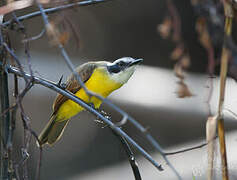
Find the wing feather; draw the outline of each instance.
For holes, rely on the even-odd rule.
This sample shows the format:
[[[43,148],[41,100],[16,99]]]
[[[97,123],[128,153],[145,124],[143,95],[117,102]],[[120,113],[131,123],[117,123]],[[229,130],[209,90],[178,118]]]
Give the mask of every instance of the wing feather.
[[[77,68],[76,70],[78,73],[81,79],[85,84],[91,76],[93,72],[96,67],[96,64],[92,62],[88,62],[88,63],[82,65]],[[80,85],[74,76],[75,75],[71,75],[68,79],[66,83],[66,89],[74,94],[78,91],[79,91],[81,87]],[[53,105],[53,115],[56,114],[60,107],[64,102],[68,100],[68,98],[60,94],[59,93],[56,97],[56,98]]]

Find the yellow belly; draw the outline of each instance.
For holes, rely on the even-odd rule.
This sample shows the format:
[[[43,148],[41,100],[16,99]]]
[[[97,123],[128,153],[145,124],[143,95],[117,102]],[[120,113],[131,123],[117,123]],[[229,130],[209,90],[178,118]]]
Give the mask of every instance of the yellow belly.
[[[89,90],[102,96],[103,97],[107,97],[110,93],[119,88],[123,85],[119,83],[118,83],[111,79],[109,77],[106,73],[99,69],[96,69],[90,78],[85,84],[85,85],[88,89]],[[58,111],[57,116],[57,121],[63,121],[68,119],[74,116],[83,110],[85,109],[79,105],[71,100],[67,100],[66,102],[62,104]],[[89,98],[89,97],[82,88],[77,92],[76,91],[75,95],[87,103],[93,103],[95,108],[99,108],[102,102],[102,101],[95,97],[93,97]]]

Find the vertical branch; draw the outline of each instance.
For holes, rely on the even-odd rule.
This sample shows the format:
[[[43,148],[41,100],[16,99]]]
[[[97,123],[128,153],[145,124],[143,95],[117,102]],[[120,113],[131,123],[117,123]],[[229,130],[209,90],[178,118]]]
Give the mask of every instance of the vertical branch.
[[[0,116],[0,176],[1,180],[3,177],[3,173],[2,175],[3,169],[3,142],[4,144],[3,139],[3,116]],[[2,69],[2,65],[0,68],[0,94],[1,98],[3,93],[2,90],[2,74],[1,76]],[[4,111],[2,107],[2,98],[0,100],[0,112],[3,112]],[[1,28],[0,30],[0,42],[1,44],[3,40],[1,39],[3,38],[1,32]],[[2,54],[3,53],[3,49],[1,45],[0,50],[0,58]],[[1,64],[2,62],[2,57],[0,60]],[[2,25],[2,22],[1,23]]]
[[[12,109],[11,113],[11,117],[10,130],[7,144],[8,150],[9,156],[10,154],[10,160],[12,160],[11,158],[12,157],[13,143],[13,138],[15,129],[16,121],[17,106],[14,106],[16,107]],[[15,173],[15,175],[17,180],[21,179],[18,176],[18,169],[16,169],[15,165],[14,167],[13,161],[11,161],[10,167],[11,169],[10,179],[12,179]],[[18,78],[15,74],[14,76],[14,92],[13,97],[16,99],[19,93],[18,92]]]
[[[9,128],[8,138],[6,144],[6,146],[8,154],[9,164],[8,163],[9,168],[8,173],[9,171],[9,179],[12,179],[15,173],[14,168],[12,156],[13,144],[13,133],[15,129],[16,115],[17,111],[17,107],[14,108],[10,107],[7,110],[8,113],[10,113],[10,117]],[[18,94],[18,78],[15,74],[14,76],[14,93],[13,95],[16,99],[16,97]],[[5,40],[9,46],[11,46],[10,39],[8,33],[6,31]]]
[[[221,62],[220,82],[220,93],[219,102],[218,111],[218,115],[222,115],[223,106],[224,102],[225,91],[226,81],[228,65],[229,52],[225,44],[226,44],[224,39],[224,43],[222,51]],[[225,21],[225,36],[228,37],[231,35],[232,23],[232,17],[226,17]]]
[[[5,110],[9,108],[8,93],[8,80],[6,72],[5,73],[2,67],[1,68],[0,77],[1,99],[0,97],[1,103],[1,112],[2,114],[3,112],[4,114],[1,118],[1,135],[3,143],[4,143],[2,147],[6,144],[8,137],[9,130],[10,120],[9,112],[8,112],[4,113],[4,112]],[[1,154],[2,170],[2,178],[8,178],[8,154],[6,150],[6,148],[1,148],[2,150]],[[1,58],[2,60],[2,57]]]
[[[9,111],[5,113],[4,112],[5,110],[9,108],[9,104],[8,87],[8,75],[5,71],[4,66],[6,58],[6,52],[3,47],[2,45],[3,39],[4,38],[3,35],[2,30],[0,30],[0,43],[1,47],[0,52],[0,60],[1,64],[0,71],[0,101],[1,113],[3,114],[1,117],[1,139],[2,137],[1,146],[1,170],[2,178],[4,179],[8,179],[9,162],[9,158],[6,146],[3,149],[3,144],[7,145],[6,144],[6,143],[8,140],[9,135],[10,119],[10,115]]]
[[[133,153],[128,143],[125,138],[121,136],[115,131],[111,128],[110,129],[113,133],[120,141],[126,153],[131,167],[133,172],[133,174],[135,178],[135,180],[142,180],[139,169],[137,164]]]
[[[16,110],[19,105],[21,112],[21,117],[23,122],[24,130],[24,145],[22,150],[23,154],[28,154],[28,151],[30,143],[32,132],[30,125],[30,118],[25,114],[22,102],[22,100],[26,93],[30,90],[33,85],[33,73],[31,63],[31,57],[29,51],[29,41],[25,41],[23,42],[27,61],[27,64],[30,72],[31,78],[28,82],[28,80],[25,80],[25,88],[18,96],[18,92],[17,91],[16,102],[17,106],[13,109]],[[17,24],[19,29],[23,35],[23,39],[27,39],[27,35],[26,30],[24,26],[19,20],[14,11],[12,14],[13,18]],[[28,169],[27,157],[26,159],[24,155],[23,156],[23,160],[24,158],[22,169],[23,167],[23,178],[27,180],[28,178],[29,180]],[[19,61],[18,66],[22,66]]]
[[[222,168],[222,179],[224,180],[228,180],[229,178],[228,174],[227,157],[226,149],[225,138],[224,123],[224,119],[222,118],[218,120],[218,132],[220,147],[221,158]]]
[[[225,35],[223,47],[222,51],[221,62],[220,82],[220,93],[218,111],[218,132],[220,147],[221,156],[222,168],[222,176],[223,180],[229,180],[228,173],[227,158],[225,140],[224,120],[222,116],[223,114],[223,107],[225,95],[226,81],[228,66],[228,61],[229,57],[230,57],[229,52],[226,46],[226,39],[230,37],[231,36],[232,26],[233,11],[231,3],[230,3],[226,0],[222,2],[224,3],[224,4],[225,16],[226,16],[225,21]]]
[[[9,139],[11,144],[12,147],[12,140],[15,128],[16,123],[16,119],[17,107],[16,107],[12,109],[11,114],[11,122],[10,137]],[[14,76],[14,93],[13,95],[16,99],[18,95],[19,94],[18,89],[18,78],[15,74]]]

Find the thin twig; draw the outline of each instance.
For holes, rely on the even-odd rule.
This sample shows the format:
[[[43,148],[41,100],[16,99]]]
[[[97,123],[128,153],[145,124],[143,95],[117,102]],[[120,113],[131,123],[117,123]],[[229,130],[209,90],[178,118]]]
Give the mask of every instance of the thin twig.
[[[230,116],[233,116],[236,120],[237,118],[237,113],[236,113],[229,109],[228,108],[224,108],[223,110],[228,112],[228,113],[232,115]]]
[[[164,151],[159,144],[151,135],[147,133],[146,136],[146,137],[152,144],[154,146],[156,150],[161,153],[161,155],[165,161],[166,163],[174,173],[177,177],[179,180],[180,180],[182,179],[179,173],[178,172],[170,162],[166,156],[166,152],[165,154]]]
[[[166,152],[165,155],[170,156],[170,155],[174,155],[187,152],[194,150],[199,149],[209,144],[205,142],[206,143],[203,143],[199,145],[188,148],[183,149],[181,150],[170,152]],[[217,136],[215,136],[215,138],[213,140],[217,138]]]
[[[46,32],[44,28],[38,35],[28,38],[22,40],[23,43],[33,41],[38,39],[42,37],[45,33]]]
[[[32,79],[29,80],[31,81],[25,81],[25,87],[21,93],[17,96],[17,105],[15,108],[17,109],[18,105],[20,107],[21,113],[21,117],[23,122],[24,128],[24,152],[28,152],[30,140],[31,138],[31,134],[29,130],[30,129],[30,122],[29,117],[25,114],[22,102],[23,98],[33,85]],[[14,11],[12,14],[14,19],[17,24],[19,28],[18,28],[23,35],[24,39],[28,38],[27,37],[26,31],[24,26],[19,20]],[[24,42],[25,53],[27,57],[27,64],[29,68],[30,74],[32,76],[33,76],[33,72],[31,68],[30,56],[29,51],[29,42]],[[28,168],[26,159],[23,164],[23,177],[25,180],[29,179],[28,176]],[[22,65],[19,63],[18,64],[18,68],[19,66],[22,70],[23,69]],[[15,58],[14,60],[16,61]]]
[[[14,169],[16,180],[20,180],[19,170],[18,169],[18,165],[14,165]]]
[[[3,45],[5,48],[14,59],[17,64],[18,67],[21,72],[22,72],[23,78],[27,84],[28,80],[25,76],[24,78],[24,71],[21,65],[20,61],[16,55],[14,53],[8,46],[4,41],[3,44]]]
[[[40,180],[41,170],[42,160],[43,154],[43,150],[42,146],[39,146],[39,155],[38,164],[36,169],[35,180]],[[40,139],[39,141],[38,136],[34,131],[30,130],[31,132],[31,133],[36,140],[39,145],[40,143]]]
[[[164,154],[167,156],[174,155],[186,152],[201,148],[207,145],[207,143],[203,143],[203,144],[189,148],[188,148],[181,150],[172,152],[168,152]]]
[[[49,14],[57,12],[63,10],[78,6],[87,6],[95,4],[103,3],[104,2],[108,2],[112,0],[86,0],[84,1],[77,2],[75,3],[71,3],[64,5],[59,6],[51,8],[45,9],[45,13]],[[34,17],[42,15],[40,11],[37,11],[35,12],[18,17],[18,20],[21,21],[28,19],[34,18]],[[11,24],[13,22],[10,20],[8,21],[7,21],[2,24],[3,26],[7,26]]]

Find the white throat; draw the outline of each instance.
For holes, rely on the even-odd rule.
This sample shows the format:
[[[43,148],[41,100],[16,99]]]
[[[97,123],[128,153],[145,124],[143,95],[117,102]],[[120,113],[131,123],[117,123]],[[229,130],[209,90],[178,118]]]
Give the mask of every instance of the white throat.
[[[128,68],[123,71],[122,71],[118,73],[111,73],[110,75],[111,79],[119,83],[124,84],[128,81],[133,74],[135,70],[136,66],[132,66]]]

